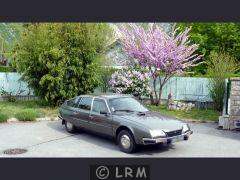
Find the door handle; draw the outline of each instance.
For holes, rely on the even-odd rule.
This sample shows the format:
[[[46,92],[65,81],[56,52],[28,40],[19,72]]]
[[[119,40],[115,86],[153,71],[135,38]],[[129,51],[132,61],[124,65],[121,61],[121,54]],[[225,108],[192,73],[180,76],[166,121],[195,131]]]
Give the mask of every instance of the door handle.
[[[79,114],[77,112],[73,112],[74,115]]]
[[[88,118],[93,119],[93,116],[91,115],[88,116],[90,117]]]

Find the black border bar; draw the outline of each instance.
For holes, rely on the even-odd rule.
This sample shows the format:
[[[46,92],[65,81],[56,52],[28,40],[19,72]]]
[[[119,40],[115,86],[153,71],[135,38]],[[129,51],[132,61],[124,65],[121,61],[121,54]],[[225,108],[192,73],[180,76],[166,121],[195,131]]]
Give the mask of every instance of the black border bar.
[[[21,158],[17,159],[13,158],[4,158],[0,160],[0,165],[1,179],[8,180],[24,179],[25,180],[47,180],[51,179],[64,180],[88,180],[90,177],[90,166],[95,165],[149,165],[150,169],[150,174],[151,180],[159,180],[163,179],[172,180],[176,179],[191,180],[199,179],[203,180],[208,179],[216,179],[220,180],[233,179],[238,176],[240,160],[239,158],[234,159],[234,158],[185,158]]]
[[[240,21],[240,13],[239,9],[240,5],[240,0],[230,0],[226,1],[216,0],[149,0],[86,0],[34,0],[8,0],[6,1],[1,1],[0,17],[0,21],[5,22],[47,22],[58,22],[62,21],[73,22],[137,22],[151,22],[156,21],[160,22],[199,21],[203,22],[214,21],[222,22],[225,21]]]

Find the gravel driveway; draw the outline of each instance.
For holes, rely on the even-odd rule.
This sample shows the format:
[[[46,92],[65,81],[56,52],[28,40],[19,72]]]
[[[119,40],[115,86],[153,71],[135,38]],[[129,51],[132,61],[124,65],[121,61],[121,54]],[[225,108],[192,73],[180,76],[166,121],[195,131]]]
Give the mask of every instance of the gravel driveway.
[[[194,132],[189,141],[185,141],[174,144],[167,147],[141,147],[137,153],[129,155],[121,152],[113,141],[99,137],[94,135],[81,132],[73,135],[66,132],[60,121],[42,121],[44,122],[28,123],[8,123],[0,124],[0,157],[240,157],[240,132],[220,130],[217,129],[217,124],[213,123],[196,123],[190,124]],[[3,154],[3,151],[10,148],[26,148],[29,152],[19,155],[7,155]]]

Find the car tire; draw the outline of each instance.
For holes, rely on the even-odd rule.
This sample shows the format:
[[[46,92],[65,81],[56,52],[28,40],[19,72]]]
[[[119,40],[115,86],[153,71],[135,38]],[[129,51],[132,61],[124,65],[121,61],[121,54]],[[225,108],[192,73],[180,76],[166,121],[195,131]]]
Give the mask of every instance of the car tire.
[[[71,123],[67,121],[65,121],[65,127],[67,132],[72,133],[76,132],[76,127]]]
[[[133,136],[131,132],[127,130],[124,130],[120,131],[120,132],[117,137],[117,142],[119,147],[122,152],[129,153],[127,154],[133,153],[135,152],[137,144],[136,146],[136,144]]]

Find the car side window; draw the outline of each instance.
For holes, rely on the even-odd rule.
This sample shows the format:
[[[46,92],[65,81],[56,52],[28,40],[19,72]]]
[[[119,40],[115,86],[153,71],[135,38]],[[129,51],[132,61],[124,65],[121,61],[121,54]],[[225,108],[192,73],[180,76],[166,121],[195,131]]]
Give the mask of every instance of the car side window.
[[[90,97],[82,97],[78,105],[78,108],[85,110],[91,110],[91,106],[92,100],[94,98]]]
[[[95,112],[99,113],[100,115],[100,111],[104,112],[108,112],[108,109],[106,105],[105,100],[101,99],[99,99],[95,98],[93,102],[93,104],[92,111]]]
[[[67,101],[67,105],[71,107],[76,107],[78,99],[79,98],[73,98]]]

